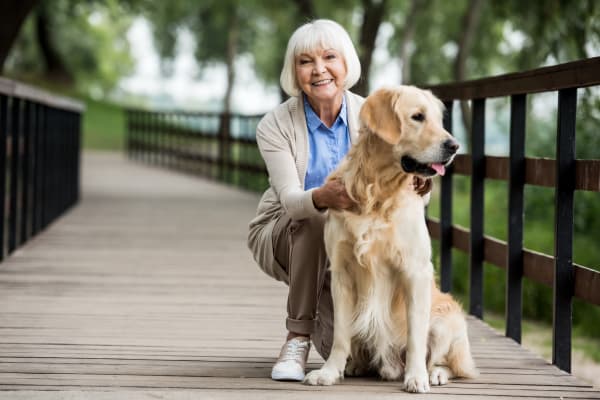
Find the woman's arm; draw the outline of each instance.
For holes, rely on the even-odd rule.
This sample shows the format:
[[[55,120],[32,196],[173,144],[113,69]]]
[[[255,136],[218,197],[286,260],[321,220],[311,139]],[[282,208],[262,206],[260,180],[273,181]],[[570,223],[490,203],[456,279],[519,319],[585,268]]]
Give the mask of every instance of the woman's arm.
[[[277,123],[274,112],[270,112],[262,119],[257,128],[256,138],[259,149],[267,168],[271,186],[277,195],[282,206],[286,212],[292,219],[297,220],[319,215],[322,211],[318,210],[313,202],[313,192],[317,189],[312,189],[305,191],[299,178],[295,160],[292,154],[289,140]]]

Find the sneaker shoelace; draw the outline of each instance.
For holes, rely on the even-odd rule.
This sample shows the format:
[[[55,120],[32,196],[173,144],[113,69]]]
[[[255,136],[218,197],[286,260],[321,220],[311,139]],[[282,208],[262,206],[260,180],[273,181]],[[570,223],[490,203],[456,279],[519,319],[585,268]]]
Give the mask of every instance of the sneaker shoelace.
[[[286,348],[284,353],[280,359],[280,361],[289,361],[289,360],[298,362],[303,364],[305,354],[308,348],[308,341],[293,340],[293,339],[286,343]]]

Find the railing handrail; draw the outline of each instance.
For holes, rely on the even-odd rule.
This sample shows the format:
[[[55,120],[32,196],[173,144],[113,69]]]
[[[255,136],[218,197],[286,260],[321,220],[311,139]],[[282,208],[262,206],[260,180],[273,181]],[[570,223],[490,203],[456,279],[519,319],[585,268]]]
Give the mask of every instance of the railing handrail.
[[[149,113],[167,116],[168,115],[172,115],[190,117],[210,117],[219,118],[223,115],[227,115],[231,118],[254,119],[262,118],[266,113],[254,114],[246,114],[238,112],[230,112],[226,113],[221,111],[196,111],[190,110],[168,109],[150,109],[138,106],[130,106],[125,108],[126,113],[133,113],[138,112],[145,113]]]
[[[0,94],[17,97],[28,100],[32,100],[45,105],[64,110],[82,113],[85,109],[85,104],[79,101],[64,96],[58,95],[52,93],[35,87],[30,85],[6,78],[0,77]]]
[[[592,86],[600,84],[600,57],[586,59],[552,66],[539,68],[522,72],[512,73],[468,81],[426,86],[431,90],[443,101],[501,97],[522,94],[529,94],[552,91],[575,87],[580,88]]]

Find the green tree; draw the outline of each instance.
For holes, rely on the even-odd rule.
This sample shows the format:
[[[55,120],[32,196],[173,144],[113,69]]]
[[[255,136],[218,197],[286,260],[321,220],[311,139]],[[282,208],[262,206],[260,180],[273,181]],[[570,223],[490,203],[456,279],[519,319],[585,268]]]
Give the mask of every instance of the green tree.
[[[3,72],[5,62],[21,29],[22,25],[37,2],[36,0],[4,0],[0,8],[0,73]]]
[[[36,7],[27,20],[6,63],[6,74],[24,80],[44,81],[73,87],[85,93],[103,96],[115,86],[120,78],[131,72],[133,66],[126,34],[132,20],[128,10],[117,0],[96,1],[56,0],[46,0]]]
[[[195,57],[202,71],[206,66],[221,63],[225,65],[227,73],[227,85],[223,103],[223,110],[229,113],[231,109],[231,96],[236,76],[236,60],[240,54],[248,53],[255,36],[255,25],[254,20],[258,17],[256,4],[251,1],[243,2],[236,0],[210,0],[199,2],[188,0],[180,0],[168,2],[156,2],[144,12],[153,25],[155,43],[165,66],[164,71],[169,74],[169,64],[174,58],[178,34],[183,29],[188,29],[195,38]]]

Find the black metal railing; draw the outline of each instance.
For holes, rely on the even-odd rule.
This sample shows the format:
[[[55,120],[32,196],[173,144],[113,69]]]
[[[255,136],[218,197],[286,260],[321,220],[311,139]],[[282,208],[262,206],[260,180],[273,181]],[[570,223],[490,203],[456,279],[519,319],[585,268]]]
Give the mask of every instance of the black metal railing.
[[[429,87],[444,101],[447,111],[444,121],[445,128],[452,132],[452,109],[455,101],[472,100],[472,132],[471,155],[459,155],[442,180],[439,221],[429,217],[428,226],[433,238],[440,239],[441,289],[447,292],[451,290],[452,274],[452,248],[467,252],[470,257],[469,312],[479,318],[483,317],[483,262],[507,269],[506,335],[521,343],[522,285],[523,277],[554,288],[553,349],[553,363],[563,370],[570,371],[572,314],[571,305],[573,295],[591,304],[600,305],[600,272],[572,263],[573,219],[573,198],[575,190],[600,191],[600,160],[575,160],[575,131],[576,89],[600,84],[600,57],[581,61],[519,73],[467,82]],[[250,117],[178,112],[163,113],[131,110],[128,114],[128,152],[132,158],[230,182],[250,189],[263,190],[268,184],[265,167],[256,148],[255,127],[261,116]],[[525,124],[527,94],[558,90],[557,160],[525,157]],[[553,256],[523,249],[524,184],[555,188],[555,252]],[[485,121],[486,99],[506,96],[511,98],[510,125],[510,157],[485,156]],[[508,242],[484,235],[484,192],[486,179],[509,181]],[[470,230],[452,224],[452,183],[454,174],[471,175],[471,195]]]
[[[8,79],[0,78],[0,145],[0,164],[5,172],[0,173],[0,214],[0,260],[45,228],[68,208],[79,200],[80,150],[80,117],[84,108],[81,103],[40,90]]]
[[[127,117],[128,134],[126,146],[129,155],[132,159],[230,183],[243,188],[260,191],[269,186],[265,167],[255,142],[256,125],[262,116],[246,116],[234,114],[176,112],[158,112],[135,110],[128,110]]]
[[[451,110],[455,101],[471,100],[472,105],[471,155],[459,155],[442,180],[440,221],[428,220],[432,236],[440,239],[441,265],[441,288],[446,292],[452,288],[452,247],[468,252],[470,256],[470,293],[469,312],[481,319],[483,314],[483,261],[507,269],[506,315],[506,335],[521,342],[522,298],[522,281],[524,276],[536,282],[553,287],[554,299],[553,322],[553,363],[565,371],[571,371],[572,297],[577,297],[591,304],[600,305],[600,272],[572,263],[574,214],[573,203],[575,190],[600,191],[600,160],[579,160],[575,158],[575,128],[578,88],[600,85],[600,57],[540,69],[468,82],[429,87],[446,105],[448,112],[444,121],[446,129],[452,130]],[[523,249],[524,184],[555,188],[555,243],[553,256]],[[556,144],[556,160],[525,157],[526,95],[558,90],[558,114]],[[491,157],[484,154],[486,98],[507,97],[511,98],[510,125],[510,157]],[[508,180],[509,184],[508,231],[508,243],[484,235],[484,179]],[[452,186],[453,174],[471,175],[471,206],[470,231],[452,224]]]

